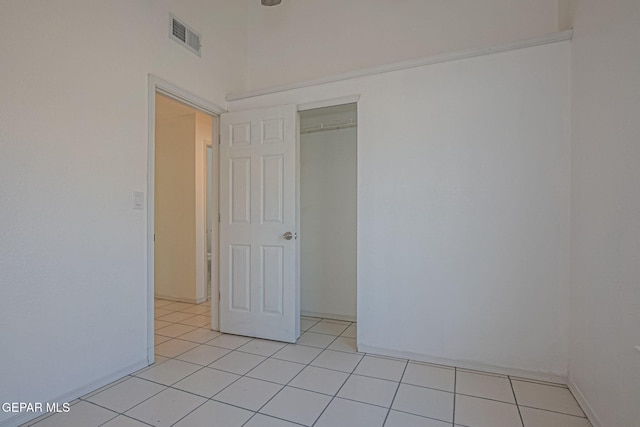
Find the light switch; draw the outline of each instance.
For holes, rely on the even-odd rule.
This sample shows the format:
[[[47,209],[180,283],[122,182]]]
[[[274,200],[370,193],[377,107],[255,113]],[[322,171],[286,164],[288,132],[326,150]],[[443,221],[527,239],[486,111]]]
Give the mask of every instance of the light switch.
[[[635,348],[639,353],[640,351],[640,346],[635,346]]]
[[[133,209],[136,210],[143,210],[144,208],[144,193],[142,192],[134,191],[134,202]]]

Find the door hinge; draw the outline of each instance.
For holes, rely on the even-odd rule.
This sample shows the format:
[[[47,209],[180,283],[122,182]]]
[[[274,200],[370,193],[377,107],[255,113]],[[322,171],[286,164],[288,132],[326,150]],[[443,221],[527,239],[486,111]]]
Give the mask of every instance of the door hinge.
[[[156,240],[156,236],[154,232],[153,240],[155,243]]]
[[[219,212],[219,224],[221,221],[221,215]]]
[[[218,299],[220,302],[221,298],[221,295],[219,290],[218,295]]]

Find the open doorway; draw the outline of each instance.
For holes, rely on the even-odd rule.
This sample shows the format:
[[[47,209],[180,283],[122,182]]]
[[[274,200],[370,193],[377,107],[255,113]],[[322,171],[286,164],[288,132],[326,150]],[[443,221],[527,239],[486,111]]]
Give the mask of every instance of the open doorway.
[[[147,242],[148,266],[147,354],[149,364],[154,363],[155,355],[165,355],[158,349],[188,328],[197,329],[194,333],[206,334],[218,328],[217,280],[218,188],[218,117],[224,110],[199,97],[155,76],[149,75],[149,86],[148,204],[148,238]],[[163,319],[169,314],[180,319]],[[211,305],[210,297],[217,300]]]
[[[156,94],[155,131],[155,188],[154,193],[155,230],[154,297],[166,300],[196,304],[205,302],[210,294],[209,261],[211,250],[210,238],[212,225],[207,208],[211,206],[211,185],[207,178],[212,176],[208,169],[212,137],[217,118],[161,94]]]
[[[304,316],[356,322],[356,293],[357,167],[357,103],[300,111],[300,204],[301,208],[300,223],[300,293],[300,314]]]
[[[219,230],[220,332],[286,342],[307,341],[318,334],[341,335],[347,328],[355,332],[356,308],[356,239],[357,173],[356,104],[317,109],[305,108],[300,114],[296,105],[290,104],[259,109],[236,111],[221,115],[220,160],[220,213]]]

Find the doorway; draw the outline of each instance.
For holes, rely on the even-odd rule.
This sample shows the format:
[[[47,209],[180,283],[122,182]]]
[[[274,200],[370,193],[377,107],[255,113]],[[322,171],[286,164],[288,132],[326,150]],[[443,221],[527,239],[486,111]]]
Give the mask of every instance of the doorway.
[[[356,211],[357,154],[356,123],[357,110],[355,104],[329,108],[305,108],[289,105],[238,111],[221,115],[219,159],[220,212],[219,231],[220,332],[295,343],[300,335],[301,314],[326,319],[354,321],[356,317]],[[307,301],[307,307],[301,308],[302,300]]]
[[[357,103],[313,109],[300,112],[300,264],[301,316],[351,321],[356,321],[356,284],[357,174]]]
[[[217,228],[218,194],[217,178],[218,174],[218,117],[224,110],[193,94],[155,76],[149,75],[148,97],[149,101],[149,122],[147,208],[147,284],[147,354],[149,365],[155,360],[154,317],[154,302],[156,295],[166,299],[208,305],[207,299],[218,294],[216,253]],[[210,306],[211,329],[218,329],[218,301]]]
[[[209,217],[212,181],[208,180],[212,172],[206,168],[212,164],[208,161],[214,128],[217,134],[217,118],[182,103],[165,95],[156,94],[155,133],[155,190],[154,199],[155,227],[154,232],[155,246],[154,297],[166,300],[199,304],[206,301],[211,292],[207,289],[210,283],[208,262],[211,252],[210,240],[212,223]]]

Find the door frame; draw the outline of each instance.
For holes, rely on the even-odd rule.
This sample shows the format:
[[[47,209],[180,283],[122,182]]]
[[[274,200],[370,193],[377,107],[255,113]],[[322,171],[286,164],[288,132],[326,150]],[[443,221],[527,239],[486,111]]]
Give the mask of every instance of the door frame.
[[[148,74],[148,113],[147,180],[147,314],[147,360],[149,365],[154,363],[154,300],[155,282],[154,277],[155,257],[154,242],[155,220],[155,124],[156,104],[155,99],[157,93],[161,94],[217,118],[226,110],[211,102],[177,86],[153,74]],[[211,313],[212,329],[216,329],[218,325],[218,306],[217,302],[218,288],[217,268],[214,269],[212,262],[211,277],[212,294]],[[211,176],[218,177],[218,150],[214,148],[212,165],[214,169]],[[213,188],[213,212],[218,211],[218,188],[216,184]],[[213,221],[214,226],[212,248],[216,247],[216,261],[217,259],[217,239],[218,233],[217,222]],[[218,135],[212,134],[211,139],[213,148],[217,146]]]
[[[300,112],[322,108],[338,106],[348,104],[356,104],[357,119],[356,136],[356,161],[355,165],[356,171],[356,254],[356,314],[355,319],[356,325],[359,325],[358,320],[359,302],[359,259],[358,242],[359,226],[359,167],[358,167],[360,148],[360,107],[359,102],[361,94],[354,94],[335,98],[324,99],[303,103],[297,103],[298,116],[297,143],[296,184],[297,186],[297,222],[300,227],[301,221],[300,215],[301,211],[300,202],[301,198],[300,189],[300,141],[301,137],[299,125],[300,125]],[[297,280],[300,285],[300,274],[301,264],[300,244],[298,244],[297,251]],[[298,311],[300,311],[301,295],[298,295]],[[298,292],[301,293],[300,286]],[[301,235],[301,239],[305,238]],[[356,326],[357,330],[360,327]]]

